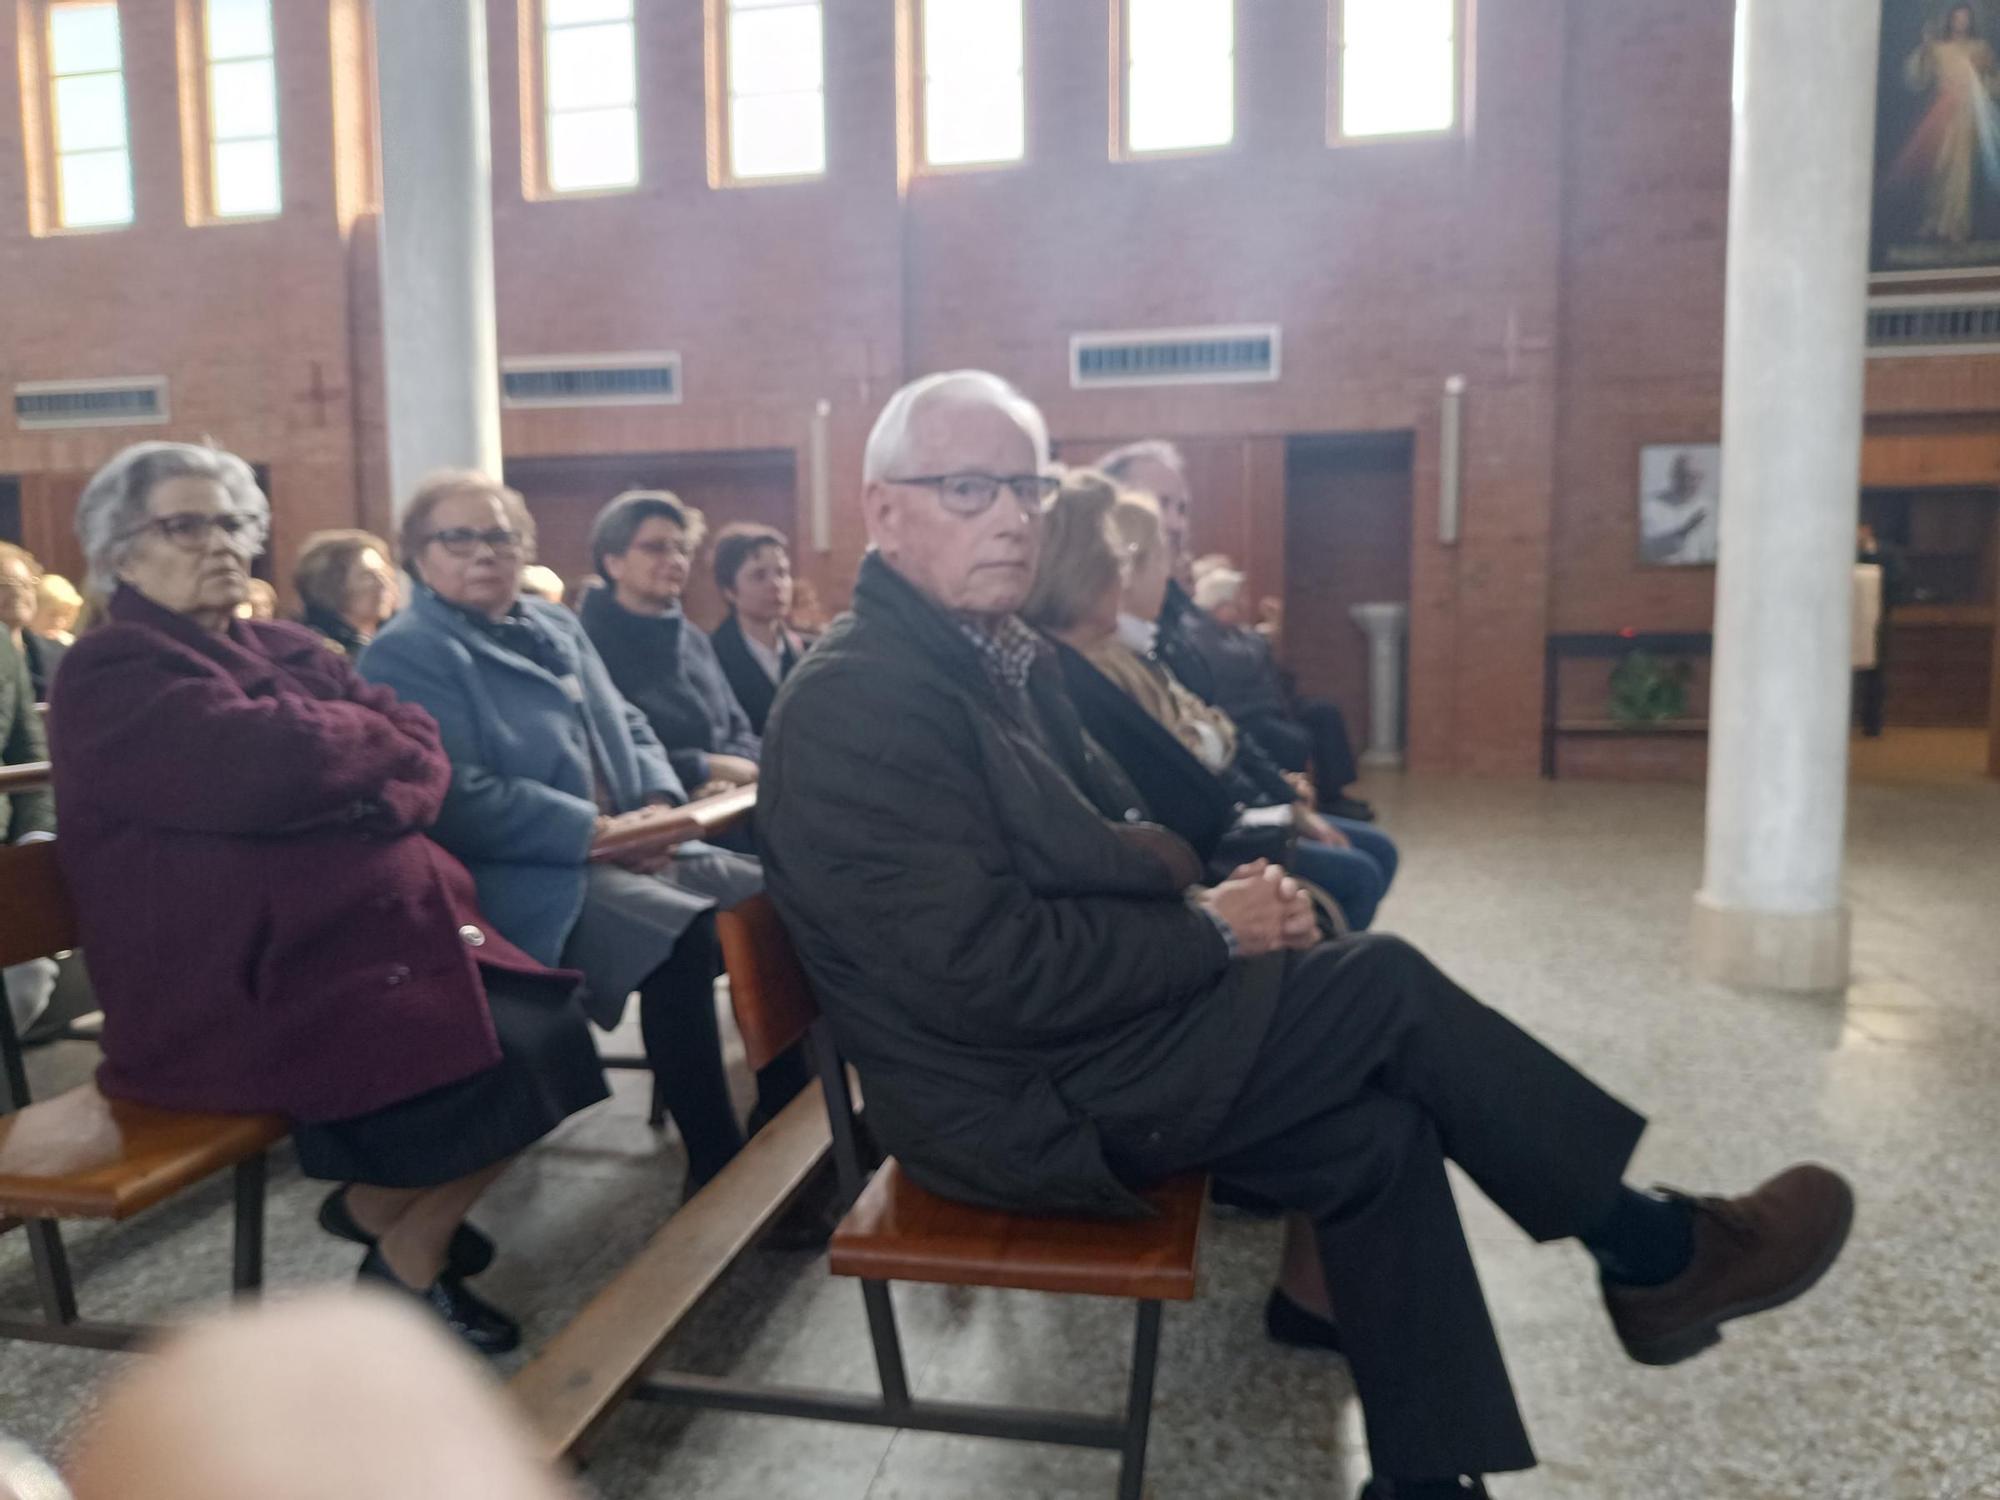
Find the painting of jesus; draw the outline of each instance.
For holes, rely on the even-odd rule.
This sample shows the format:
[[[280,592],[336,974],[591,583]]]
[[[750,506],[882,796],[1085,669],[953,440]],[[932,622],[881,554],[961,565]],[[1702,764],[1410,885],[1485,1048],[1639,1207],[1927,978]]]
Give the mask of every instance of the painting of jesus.
[[[2000,53],[1996,53],[1993,0],[1885,0],[1878,102],[1877,164],[1872,269],[1879,274],[1967,270],[2000,265]]]

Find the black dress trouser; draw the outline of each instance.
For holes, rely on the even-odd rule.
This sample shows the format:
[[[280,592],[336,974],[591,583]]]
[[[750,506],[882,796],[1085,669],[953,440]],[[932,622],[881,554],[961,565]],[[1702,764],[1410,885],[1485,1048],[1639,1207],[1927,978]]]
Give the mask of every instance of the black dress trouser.
[[[1290,962],[1270,1031],[1236,1104],[1215,1137],[1181,1166],[1205,1169],[1311,1217],[1365,1419],[1376,1473],[1419,1479],[1516,1470],[1534,1462],[1444,1169],[1447,1158],[1459,1164],[1492,1200],[1538,1241],[1568,1238],[1597,1227],[1609,1211],[1645,1120],[1498,1013],[1472,998],[1406,942],[1367,934],[1320,946]]]
[[[1297,706],[1295,716],[1285,717],[1269,713],[1254,713],[1244,717],[1240,726],[1248,730],[1261,748],[1285,770],[1312,773],[1324,805],[1332,801],[1343,788],[1353,783],[1359,774],[1350,736],[1340,707],[1323,699],[1304,699]]]

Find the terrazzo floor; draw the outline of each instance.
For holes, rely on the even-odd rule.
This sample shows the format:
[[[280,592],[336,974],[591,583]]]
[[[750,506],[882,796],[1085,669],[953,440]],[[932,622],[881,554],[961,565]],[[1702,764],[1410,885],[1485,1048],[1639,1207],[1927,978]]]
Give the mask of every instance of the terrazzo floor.
[[[1733,995],[1690,980],[1682,945],[1700,862],[1700,789],[1579,783],[1494,785],[1381,779],[1368,788],[1405,852],[1404,874],[1381,920],[1655,1117],[1636,1166],[1639,1178],[1733,1193],[1795,1158],[1824,1158],[1855,1177],[1862,1211],[1847,1255],[1818,1291],[1796,1307],[1736,1327],[1719,1348],[1680,1369],[1647,1371],[1623,1359],[1596,1304],[1588,1260],[1575,1246],[1534,1247],[1460,1178],[1458,1193],[1543,1467],[1493,1483],[1498,1500],[2000,1500],[2000,783],[1859,784],[1850,815],[1857,980],[1845,1002]],[[1148,1491],[1158,1500],[1349,1498],[1366,1470],[1351,1393],[1338,1359],[1268,1346],[1258,1320],[1276,1245],[1270,1225],[1218,1217],[1206,1242],[1202,1299],[1168,1310]],[[1063,1450],[631,1406],[613,1419],[584,1481],[602,1500],[959,1500],[1110,1495],[1115,1460]],[[505,1251],[481,1289],[524,1318],[530,1347],[547,1338],[633,1251],[678,1201],[680,1150],[645,1128],[643,1079],[615,1074],[616,1099],[573,1121],[511,1172],[478,1213]],[[902,1287],[896,1292],[914,1384],[921,1394],[1110,1406],[1122,1388],[1128,1311],[1074,1299]],[[867,1390],[872,1378],[858,1295],[811,1255],[754,1252],[683,1331],[671,1357],[687,1367]],[[87,1311],[135,1319],[216,1302],[227,1277],[227,1185],[220,1183],[127,1226],[70,1235]],[[57,1451],[114,1356],[0,1345],[0,1430]],[[278,1290],[350,1276],[355,1256],[312,1226],[318,1192],[282,1155],[275,1165],[269,1225],[270,1282]],[[34,1305],[21,1237],[0,1238],[0,1305]],[[82,1077],[90,1050],[68,1043],[33,1056],[38,1090]]]

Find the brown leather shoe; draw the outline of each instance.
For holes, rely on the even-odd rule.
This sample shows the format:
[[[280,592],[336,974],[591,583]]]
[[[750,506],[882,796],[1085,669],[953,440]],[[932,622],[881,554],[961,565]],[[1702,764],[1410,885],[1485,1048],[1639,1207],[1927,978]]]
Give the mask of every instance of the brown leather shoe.
[[[1658,1287],[1634,1287],[1603,1283],[1603,1293],[1615,1330],[1632,1360],[1661,1367],[1687,1360],[1720,1340],[1721,1323],[1781,1306],[1808,1291],[1832,1265],[1845,1243],[1854,1213],[1854,1192],[1843,1177],[1822,1165],[1807,1164],[1790,1167],[1746,1196],[1725,1200],[1668,1193],[1689,1205],[1693,1215],[1693,1259],[1686,1272]]]

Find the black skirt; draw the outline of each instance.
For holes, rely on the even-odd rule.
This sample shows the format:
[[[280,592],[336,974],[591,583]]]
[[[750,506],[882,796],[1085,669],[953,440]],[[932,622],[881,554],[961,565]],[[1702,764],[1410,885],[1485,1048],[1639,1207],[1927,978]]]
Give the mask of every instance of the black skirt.
[[[608,1088],[589,1028],[575,997],[545,980],[492,969],[481,970],[502,1058],[497,1064],[467,1078],[365,1114],[338,1121],[297,1126],[293,1132],[300,1168],[309,1177],[391,1188],[425,1188],[456,1180],[521,1152],[574,1113],[608,1097]]]

